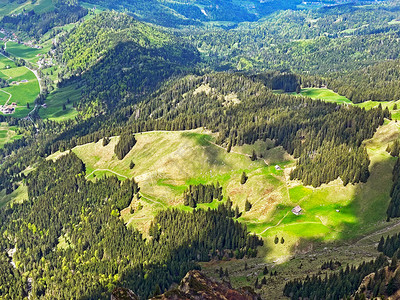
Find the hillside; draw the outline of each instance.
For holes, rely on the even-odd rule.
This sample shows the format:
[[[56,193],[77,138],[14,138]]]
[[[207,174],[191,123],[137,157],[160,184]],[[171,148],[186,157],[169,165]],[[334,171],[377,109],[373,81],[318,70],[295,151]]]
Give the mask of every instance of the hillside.
[[[278,0],[120,0],[0,0],[0,141],[0,299],[112,299],[124,296],[136,299],[254,299],[352,299],[397,297],[400,286],[398,263],[400,256],[400,110],[399,106],[400,0],[367,1],[327,0],[318,1]]]
[[[99,4],[108,8],[120,10],[127,9],[135,16],[144,21],[168,27],[176,27],[184,25],[190,25],[201,26],[203,22],[218,21],[222,25],[229,25],[241,22],[255,21],[275,11],[283,9],[294,9],[302,2],[295,0],[287,1],[277,0],[261,2],[252,0],[245,2],[232,0],[212,1],[208,0],[204,1],[193,0],[189,1],[161,1],[157,0],[145,1],[112,1],[90,0],[86,2],[94,4]]]
[[[399,83],[400,67],[400,63],[398,59],[378,63],[368,67],[345,74],[333,77],[328,83],[329,87],[340,93],[341,95],[345,95],[355,103],[371,100],[378,101],[395,101],[400,98]]]
[[[146,24],[141,23],[126,15],[113,12],[105,12],[83,23],[71,32],[61,46],[59,50],[67,71],[64,75],[65,79],[59,86],[65,86],[77,82],[79,87],[83,87],[81,98],[78,109],[85,116],[91,116],[115,109],[120,101],[127,105],[136,102],[144,95],[161,85],[163,81],[173,76],[186,72],[189,65],[193,66],[199,60],[197,51],[192,47],[184,43],[175,37]]]

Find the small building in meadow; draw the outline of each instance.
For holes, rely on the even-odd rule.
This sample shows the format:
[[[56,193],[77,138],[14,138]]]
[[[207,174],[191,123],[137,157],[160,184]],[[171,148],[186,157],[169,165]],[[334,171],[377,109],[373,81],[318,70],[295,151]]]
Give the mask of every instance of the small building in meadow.
[[[298,215],[300,215],[302,211],[302,208],[298,205],[291,210],[293,214]]]

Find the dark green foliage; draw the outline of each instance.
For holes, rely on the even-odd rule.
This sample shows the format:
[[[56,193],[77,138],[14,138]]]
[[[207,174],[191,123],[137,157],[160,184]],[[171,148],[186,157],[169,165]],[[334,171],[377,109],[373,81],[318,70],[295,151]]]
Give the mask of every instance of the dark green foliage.
[[[275,0],[264,2],[253,0],[247,2],[223,1],[204,0],[200,1],[192,1],[180,0],[171,2],[167,2],[159,0],[138,0],[134,1],[124,0],[89,0],[87,2],[104,6],[111,9],[123,10],[127,10],[131,12],[139,18],[145,21],[168,27],[178,27],[183,25],[202,26],[201,22],[216,21],[226,21],[235,23],[249,21],[254,21],[273,12],[283,9],[297,9],[296,5],[301,3],[299,0]],[[203,7],[203,12],[199,7]]]
[[[395,274],[395,275],[389,282],[386,289],[387,294],[390,296],[392,295],[399,290],[400,290],[400,273],[398,270]]]
[[[339,93],[340,95],[344,95],[355,103],[371,100],[378,101],[397,101],[400,97],[400,91],[399,87],[400,83],[400,59],[395,60],[391,60],[379,63],[356,71],[341,75],[342,74],[337,74],[328,82],[328,87]]]
[[[398,20],[400,16],[399,5],[388,2],[387,6],[381,3],[371,6],[363,6],[357,2],[344,5],[336,5],[320,9],[295,11],[290,10],[271,15],[256,26],[243,26],[236,30],[193,31],[189,39],[199,45],[209,65],[217,66],[219,70],[233,69],[250,71],[259,70],[290,70],[301,73],[318,73],[324,75],[335,72],[333,78],[339,77],[338,71],[345,73],[349,81],[342,80],[348,90],[349,83],[357,83],[356,78],[352,79],[350,70],[358,70],[366,66],[386,60],[398,59],[400,52],[400,43],[396,26],[388,23],[392,20]],[[375,87],[383,88],[386,84],[374,83],[374,72],[364,74],[365,82],[370,85],[360,84],[356,93],[364,97],[364,87],[367,87],[366,95],[374,97]],[[398,79],[394,72],[393,81],[386,81],[391,91],[398,90],[396,83]],[[357,89],[357,84],[356,87],[351,86],[351,90]],[[384,89],[378,89],[378,93],[382,92]],[[364,70],[357,72],[362,74]],[[391,74],[387,72],[389,79]],[[390,94],[390,91],[382,94]]]
[[[285,241],[283,237],[282,236],[280,241],[282,245],[283,244],[284,244]]]
[[[3,250],[0,255],[0,295],[2,299],[24,299],[27,295],[26,283],[23,279],[19,271],[13,268],[10,263],[10,259],[7,255],[5,251]]]
[[[131,161],[129,167],[131,169],[133,169],[135,165],[133,161]]]
[[[255,152],[255,151],[254,149],[250,158],[252,162],[253,161],[257,160],[257,156]]]
[[[58,299],[88,298],[109,299],[108,292],[118,285],[130,288],[143,298],[147,297],[153,293],[157,285],[164,291],[174,282],[178,282],[190,269],[197,268],[196,261],[207,261],[212,258],[254,256],[256,247],[263,242],[257,237],[249,234],[245,227],[231,218],[234,212],[222,204],[217,210],[186,212],[178,210],[169,210],[158,212],[150,229],[151,240],[143,238],[141,233],[134,229],[126,227],[120,218],[118,210],[127,207],[133,195],[139,191],[134,180],[119,181],[115,176],[102,178],[94,182],[85,180],[85,167],[75,154],[71,153],[55,161],[44,161],[27,178],[29,199],[22,203],[9,205],[0,209],[0,249],[4,256],[5,249],[16,247],[17,251],[13,258],[21,263],[18,270],[11,269],[10,265],[0,262],[0,281],[6,278],[8,285],[0,285],[13,293],[15,299],[27,294],[20,278],[20,270],[29,273],[34,283],[31,296],[36,298],[42,296]],[[65,241],[64,246],[58,247],[61,236]]]
[[[132,133],[126,132],[128,133],[124,133],[121,135],[119,140],[115,147],[114,151],[117,156],[119,160],[121,160],[129,153],[132,148],[136,143],[136,141],[135,137]]]
[[[389,144],[386,150],[390,155],[394,157],[398,157],[400,152],[400,144],[399,140],[396,140],[392,143],[394,144]]]
[[[321,270],[324,270],[329,269],[333,271],[333,270],[337,270],[336,269],[341,267],[341,263],[338,261],[332,261],[331,259],[331,261],[323,263],[321,266]]]
[[[247,200],[249,199],[246,199],[245,206],[245,211],[247,212],[251,210],[252,206],[252,204]]]
[[[393,176],[392,181],[393,179],[393,185],[390,193],[391,199],[387,210],[387,214],[388,218],[392,218],[399,217],[400,215],[400,158],[398,158],[394,167],[393,172]]]
[[[279,238],[276,236],[275,235],[274,242],[276,244],[280,243],[279,242]]]
[[[399,254],[398,250],[400,249],[400,234],[396,234],[392,236],[387,236],[386,240],[382,236],[380,241],[378,245],[378,251],[382,252],[384,254],[389,257],[393,257],[395,253]],[[396,258],[400,258],[399,256]]]
[[[230,140],[227,147],[227,153],[230,153],[232,148],[232,140]]]
[[[104,137],[103,140],[103,144],[101,145],[106,146],[110,143],[111,139],[108,137]]]
[[[266,282],[266,278],[265,275],[261,281],[261,285],[266,285],[267,281]]]
[[[174,37],[151,26],[138,22],[128,15],[111,12],[104,12],[79,26],[66,38],[59,50],[58,56],[62,56],[62,63],[67,64],[67,69],[62,75],[63,80],[59,86],[75,84],[82,88],[81,99],[77,108],[83,117],[99,115],[136,102],[143,99],[143,96],[160,86],[163,81],[175,75],[185,73],[188,66],[193,66],[198,60],[198,52],[191,46]]]
[[[343,297],[352,295],[359,287],[364,277],[373,272],[376,272],[380,269],[388,264],[387,259],[383,256],[379,256],[376,260],[368,262],[364,262],[357,267],[347,265],[347,267],[329,276],[315,276],[311,277],[307,276],[305,280],[297,280],[289,281],[285,286],[283,291],[284,295],[294,300],[298,300],[301,296],[302,300],[306,298],[311,299],[327,299],[331,300],[344,298]]]
[[[241,176],[240,182],[242,185],[246,183],[248,178],[245,172],[243,172]]]
[[[223,198],[222,188],[218,181],[215,185],[213,184],[204,185],[202,184],[194,185],[190,185],[188,189],[184,191],[184,205],[194,208],[200,203],[211,203],[215,199],[221,201]]]
[[[263,271],[263,275],[268,275],[268,270],[267,266],[265,266]]]
[[[53,11],[38,14],[33,10],[28,12],[10,16],[4,16],[0,22],[0,26],[14,29],[24,31],[31,35],[39,39],[43,35],[55,27],[71,23],[74,23],[86,16],[89,10],[77,5],[67,5],[60,3],[58,3]]]

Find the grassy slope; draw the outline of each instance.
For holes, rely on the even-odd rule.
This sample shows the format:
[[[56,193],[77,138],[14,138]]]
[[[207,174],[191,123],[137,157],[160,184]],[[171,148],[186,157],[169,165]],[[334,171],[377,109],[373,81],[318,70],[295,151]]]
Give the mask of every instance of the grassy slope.
[[[73,108],[73,103],[79,101],[80,97],[80,90],[73,85],[62,88],[60,88],[51,93],[47,98],[46,101],[47,108],[41,108],[39,111],[39,116],[43,119],[49,119],[55,121],[62,121],[73,118],[78,114],[75,108]],[[66,104],[66,110],[63,110],[63,104]],[[71,103],[67,104],[67,101],[68,97]]]
[[[304,187],[300,182],[288,180],[290,169],[295,163],[281,148],[274,148],[263,153],[266,161],[260,160],[253,162],[244,154],[251,153],[253,146],[234,147],[231,154],[210,143],[214,137],[202,131],[180,132],[156,132],[137,134],[137,143],[129,154],[121,161],[116,159],[113,150],[118,138],[114,137],[108,146],[102,147],[102,141],[77,147],[73,151],[86,163],[88,178],[92,178],[115,172],[121,178],[134,176],[141,188],[143,209],[131,215],[128,208],[122,212],[125,221],[142,230],[146,230],[155,212],[172,205],[187,210],[182,204],[182,193],[189,184],[207,183],[219,181],[224,188],[225,199],[228,195],[243,212],[246,198],[253,204],[253,208],[241,216],[240,221],[246,223],[249,229],[265,238],[268,255],[268,260],[285,260],[306,241],[315,240],[325,243],[340,240],[350,240],[385,226],[385,213],[389,200],[389,191],[391,187],[391,171],[395,160],[385,152],[386,144],[399,136],[397,124],[393,121],[381,127],[372,140],[366,142],[371,161],[371,177],[366,184],[349,185],[344,188],[340,179],[318,188]],[[290,212],[295,205],[300,205],[303,209],[303,214],[297,217]],[[240,185],[240,175],[244,170],[250,178],[245,185]],[[273,240],[275,236],[284,237],[286,243],[275,246]],[[254,147],[258,152],[269,147],[267,144],[257,143]],[[129,166],[131,159],[135,164],[134,170],[130,170]],[[276,163],[285,170],[275,170]],[[132,205],[135,209],[139,205],[136,199]],[[215,207],[217,203],[202,205]]]
[[[8,52],[14,56],[20,58],[22,58],[33,63],[37,63],[37,62],[40,58],[39,54],[42,55],[48,52],[51,46],[51,43],[46,43],[42,49],[38,49],[29,47],[22,44],[20,44],[13,42],[7,42],[7,52]]]
[[[5,144],[21,138],[22,136],[16,133],[17,128],[14,126],[8,126],[8,124],[6,123],[0,123],[0,147],[1,149],[4,145]]]
[[[324,88],[305,88],[301,90],[300,95],[314,99],[321,99],[327,102],[344,103],[351,103],[351,101],[347,98],[338,94],[331,90]],[[293,93],[291,94],[295,94],[297,93]]]
[[[396,120],[400,120],[400,100],[396,101],[368,101],[356,104],[353,104],[350,100],[345,97],[338,94],[331,90],[324,88],[306,88],[301,90],[300,96],[309,97],[313,99],[319,99],[328,102],[332,102],[340,104],[349,104],[357,106],[363,108],[367,109],[371,109],[381,105],[384,110],[387,106],[392,114],[392,119]],[[284,91],[279,90],[273,91],[279,94]],[[393,110],[395,104],[397,104],[398,108],[399,109]],[[299,94],[293,93],[288,93],[293,95],[297,95]]]

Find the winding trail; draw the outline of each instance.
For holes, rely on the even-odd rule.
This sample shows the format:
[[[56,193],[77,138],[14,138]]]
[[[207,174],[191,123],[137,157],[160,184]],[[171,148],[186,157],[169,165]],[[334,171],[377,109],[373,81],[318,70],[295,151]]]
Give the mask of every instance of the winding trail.
[[[358,240],[354,245],[358,245],[361,242],[365,240],[369,240],[372,242],[371,238],[378,235],[382,235],[390,231],[396,227],[400,225],[400,221],[397,221],[397,222],[387,227],[381,229],[377,231],[367,235]]]
[[[287,216],[290,212],[288,211],[279,221],[276,225],[267,227],[267,228],[262,231],[262,232],[258,234],[256,234],[260,236],[270,229],[273,228],[274,228],[280,225],[281,223]]]
[[[7,101],[6,101],[4,105],[8,105],[8,103],[12,97],[12,94],[11,94],[7,92],[2,89],[0,89],[0,91],[5,93],[9,95],[9,97]]]
[[[84,177],[87,178],[96,172],[101,171],[106,171],[112,173],[116,175],[124,178],[127,179],[128,177],[124,175],[118,173],[109,169],[96,169],[94,170],[89,174]]]

